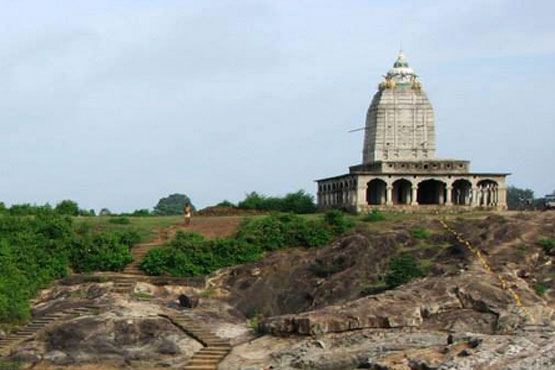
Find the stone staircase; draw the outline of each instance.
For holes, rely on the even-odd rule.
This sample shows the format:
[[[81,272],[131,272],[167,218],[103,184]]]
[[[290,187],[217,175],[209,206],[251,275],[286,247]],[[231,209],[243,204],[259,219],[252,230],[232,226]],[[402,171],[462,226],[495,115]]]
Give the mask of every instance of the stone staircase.
[[[163,246],[159,243],[145,243],[143,244],[137,244],[131,249],[131,253],[134,258],[134,261],[127,265],[123,272],[124,274],[137,275],[144,275],[144,272],[140,268],[140,262],[150,249]]]
[[[216,370],[218,365],[231,350],[231,345],[229,340],[218,337],[211,331],[209,327],[199,321],[179,313],[172,313],[164,316],[173,322],[177,326],[181,328],[185,332],[203,344],[204,348],[197,352],[187,364],[184,369],[187,370]]]
[[[130,294],[133,292],[136,282],[134,279],[128,279],[123,277],[119,278],[119,277],[114,279],[113,283],[112,292],[119,294],[123,294],[125,295]]]
[[[36,336],[41,331],[49,325],[56,321],[81,316],[94,314],[98,309],[98,307],[92,306],[85,306],[83,307],[79,307],[48,314],[34,319],[16,332],[10,334],[5,338],[0,340],[0,358],[3,357],[9,356],[11,349],[15,346]]]

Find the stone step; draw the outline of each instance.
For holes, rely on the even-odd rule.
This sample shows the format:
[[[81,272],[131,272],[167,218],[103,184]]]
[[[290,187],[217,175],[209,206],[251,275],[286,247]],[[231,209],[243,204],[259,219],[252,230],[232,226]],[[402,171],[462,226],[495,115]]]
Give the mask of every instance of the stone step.
[[[230,349],[220,349],[212,347],[206,347],[197,352],[197,354],[226,354],[230,352]]]
[[[185,370],[217,370],[217,365],[190,365],[192,366],[187,365],[185,368]]]
[[[219,355],[213,354],[203,354],[201,355],[197,354],[192,358],[195,359],[211,360],[215,360],[218,362],[226,356],[228,354],[217,354]]]
[[[207,365],[216,367],[219,363],[219,361],[217,360],[208,360],[210,361],[197,360],[193,358],[188,364],[188,366],[202,366]]]

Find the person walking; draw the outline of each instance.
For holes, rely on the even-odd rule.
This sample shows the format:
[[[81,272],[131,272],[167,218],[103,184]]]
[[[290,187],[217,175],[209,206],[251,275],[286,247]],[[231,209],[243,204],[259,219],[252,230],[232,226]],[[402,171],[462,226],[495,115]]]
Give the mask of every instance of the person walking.
[[[184,217],[185,225],[189,225],[191,221],[192,212],[192,208],[190,204],[188,203],[185,204],[184,213]]]

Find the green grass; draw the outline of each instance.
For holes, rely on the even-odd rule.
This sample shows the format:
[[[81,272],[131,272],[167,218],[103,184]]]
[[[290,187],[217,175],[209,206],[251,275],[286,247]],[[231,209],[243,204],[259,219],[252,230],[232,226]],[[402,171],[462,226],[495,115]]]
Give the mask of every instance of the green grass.
[[[424,228],[413,228],[415,229],[411,229],[410,232],[411,236],[418,239],[425,239],[429,238],[432,234],[432,232]]]
[[[375,284],[365,285],[364,284],[361,288],[360,295],[363,296],[373,295],[381,293],[389,289],[390,287],[383,281],[381,281]]]
[[[435,264],[435,262],[431,259],[422,259],[418,261],[418,265],[419,269],[423,272],[424,275],[427,275],[431,269]]]
[[[22,368],[20,363],[18,362],[8,360],[0,359],[0,370],[18,370]]]
[[[541,283],[537,283],[533,286],[537,295],[541,296],[544,295],[547,290],[547,286]]]
[[[108,216],[99,216],[97,217],[74,217],[73,220],[75,229],[78,231],[84,228],[91,228],[96,231],[117,230],[133,230],[138,232],[142,242],[152,240],[156,235],[156,231],[153,229],[166,228],[180,223],[184,220],[182,216],[168,216],[146,217],[128,217],[129,221],[129,224],[118,224],[113,222],[114,217]]]
[[[551,254],[552,252],[555,248],[555,239],[551,238],[539,238],[537,242],[538,245],[543,248],[543,249],[547,254]]]
[[[367,222],[375,222],[388,220],[385,214],[378,210],[373,210],[363,217],[362,221]]]
[[[139,292],[137,292],[132,294],[133,298],[134,298],[137,300],[143,301],[153,299],[154,297],[155,296],[147,293]]]

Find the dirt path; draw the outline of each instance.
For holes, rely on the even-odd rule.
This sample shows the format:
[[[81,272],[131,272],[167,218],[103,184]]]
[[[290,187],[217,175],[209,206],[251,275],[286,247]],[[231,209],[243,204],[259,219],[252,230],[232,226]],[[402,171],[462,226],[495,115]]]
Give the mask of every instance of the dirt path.
[[[243,220],[243,216],[222,216],[218,217],[193,217],[189,226],[184,223],[173,225],[170,228],[156,229],[157,236],[153,241],[153,243],[162,243],[173,238],[177,231],[191,231],[199,233],[208,238],[219,238],[232,236],[236,231]]]

